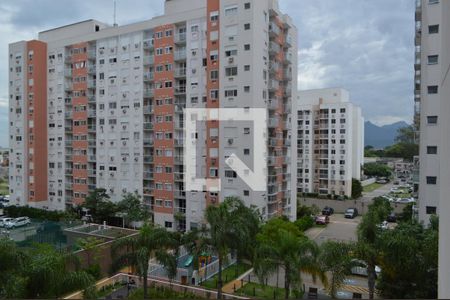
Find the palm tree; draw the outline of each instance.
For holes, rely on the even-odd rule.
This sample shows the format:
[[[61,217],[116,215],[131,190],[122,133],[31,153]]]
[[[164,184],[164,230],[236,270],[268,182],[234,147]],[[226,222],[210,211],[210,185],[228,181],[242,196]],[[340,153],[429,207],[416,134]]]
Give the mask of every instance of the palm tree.
[[[392,209],[388,201],[382,198],[374,198],[372,203],[369,207],[368,212],[363,217],[361,222],[358,226],[357,232],[358,240],[356,247],[356,256],[367,264],[368,280],[369,296],[370,300],[374,298],[376,275],[375,269],[378,261],[379,261],[379,240],[380,228],[377,226],[385,219]]]
[[[324,271],[329,272],[328,282],[326,283],[329,294],[332,298],[336,298],[336,294],[338,290],[342,285],[347,275],[351,274],[351,268],[358,265],[357,261],[351,257],[353,247],[351,244],[340,242],[328,241],[321,245],[321,252],[319,258],[321,264]]]
[[[288,299],[292,288],[300,288],[302,282],[301,275],[303,273],[310,274],[315,282],[317,275],[322,281],[326,281],[324,275],[317,261],[319,249],[314,242],[294,232],[281,228],[271,234],[271,236],[259,236],[254,267],[257,275],[261,282],[270,275],[274,274],[279,267],[285,269],[285,280],[284,284],[285,294],[285,299]]]
[[[209,225],[206,230],[200,231],[199,249],[207,248],[218,255],[218,283],[217,287],[218,291],[217,295],[218,299],[222,299],[222,286],[223,288],[222,276],[223,262],[232,249],[236,249],[237,244],[236,241],[243,241],[248,235],[249,228],[246,225],[246,220],[243,218],[244,214],[238,213],[244,210],[243,209],[244,204],[237,197],[226,198],[219,206],[209,206],[205,212],[205,218]]]
[[[40,244],[35,248],[30,250],[24,274],[27,278],[26,287],[26,298],[57,298],[64,294],[75,290],[84,289],[93,284],[94,278],[86,272],[80,269],[80,262],[77,256],[69,252],[67,253],[57,251],[49,245]]]
[[[130,266],[134,267],[138,275],[143,278],[144,298],[148,299],[148,283],[147,283],[149,264],[149,259],[154,258],[166,268],[168,272],[169,278],[173,278],[176,274],[176,256],[177,242],[173,235],[165,230],[164,228],[152,226],[146,224],[140,229],[139,234],[132,236],[116,240],[113,244],[112,248],[113,266],[113,270],[117,270],[125,266]]]

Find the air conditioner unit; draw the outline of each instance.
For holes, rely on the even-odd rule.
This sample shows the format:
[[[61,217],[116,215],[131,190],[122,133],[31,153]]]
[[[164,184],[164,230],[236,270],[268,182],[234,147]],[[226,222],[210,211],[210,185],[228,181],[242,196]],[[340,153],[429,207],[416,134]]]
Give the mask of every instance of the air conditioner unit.
[[[103,172],[99,172],[99,176],[103,176]]]
[[[232,145],[234,141],[235,140],[231,138],[229,139],[228,140],[228,144],[231,145]]]
[[[122,110],[125,115],[126,113],[126,109],[124,109]]]
[[[234,58],[233,57],[229,57],[228,59],[228,63],[230,64],[234,63]]]
[[[114,172],[110,172],[110,176],[113,177],[114,177]]]

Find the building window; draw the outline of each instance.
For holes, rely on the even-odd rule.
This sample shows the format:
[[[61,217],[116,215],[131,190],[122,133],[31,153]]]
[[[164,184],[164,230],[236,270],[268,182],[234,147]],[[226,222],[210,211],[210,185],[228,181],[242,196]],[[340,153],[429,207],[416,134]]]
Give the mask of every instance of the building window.
[[[231,90],[225,90],[225,97],[237,97],[237,90],[235,89]]]
[[[245,4],[244,2],[244,8],[246,9],[250,9],[251,7],[251,6],[250,2],[246,2]]]
[[[244,50],[247,51],[251,50],[250,49],[250,44],[245,44],[244,46]]]
[[[172,222],[166,221],[165,222],[165,228],[172,228]]]
[[[250,155],[250,149],[246,148],[243,150],[244,155]]]
[[[244,30],[250,30],[250,23],[246,23],[245,25],[244,23]]]
[[[250,65],[244,65],[244,71],[250,71]]]
[[[219,19],[219,12],[217,11],[212,11],[210,14],[210,21],[213,22],[217,22]]]
[[[427,146],[427,154],[437,154],[437,146]]]
[[[437,210],[435,206],[426,206],[426,214],[436,214],[436,212]]]
[[[244,86],[244,92],[249,93],[250,91],[250,86]]]
[[[438,92],[438,86],[429,86],[427,87],[428,91],[428,94],[437,94]]]
[[[237,178],[237,173],[235,171],[231,170],[225,170],[225,177],[230,178]]]
[[[229,16],[236,15],[238,11],[238,7],[237,6],[233,6],[231,7],[225,8],[225,16]]]
[[[238,73],[238,68],[236,67],[228,67],[225,69],[226,75],[227,76],[236,76]]]
[[[429,65],[438,64],[438,55],[432,55],[428,56],[428,63]]]
[[[213,80],[218,80],[219,74],[218,70],[212,70],[210,73],[210,79]]]
[[[438,4],[439,2],[439,0],[429,0],[428,3],[431,4]]]
[[[426,179],[426,183],[431,185],[435,185],[437,182],[437,177],[435,176],[427,176]]]
[[[244,190],[243,193],[244,196],[249,196],[249,190]]]
[[[427,116],[427,123],[430,124],[437,124],[438,118],[438,116]]]
[[[435,34],[439,33],[439,25],[430,25],[428,28],[429,35],[430,34]]]

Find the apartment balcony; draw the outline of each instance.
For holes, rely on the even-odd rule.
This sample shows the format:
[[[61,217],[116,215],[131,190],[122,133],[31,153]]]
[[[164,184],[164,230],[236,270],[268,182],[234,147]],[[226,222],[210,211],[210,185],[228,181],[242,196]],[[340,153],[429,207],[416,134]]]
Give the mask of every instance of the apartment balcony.
[[[174,59],[175,61],[186,60],[186,51],[175,51],[174,54]]]
[[[73,126],[70,126],[66,125],[65,127],[65,131],[68,132],[72,132],[73,130]]]
[[[96,110],[89,110],[88,113],[88,117],[91,118],[95,118],[96,116]]]
[[[72,55],[68,54],[66,56],[65,54],[64,61],[66,64],[71,64],[72,62]]]
[[[72,105],[72,98],[71,97],[67,97],[64,99],[65,105]]]
[[[152,114],[154,112],[154,108],[153,105],[147,105],[143,107],[144,114]]]
[[[280,45],[272,41],[269,44],[269,54],[271,55],[275,55],[281,51],[281,49]]]
[[[274,110],[278,109],[279,105],[279,101],[276,99],[269,99],[267,105],[268,109]]]
[[[279,124],[279,120],[275,118],[269,118],[268,121],[268,127],[270,128],[274,128],[278,127]]]
[[[186,92],[186,86],[184,85],[178,85],[180,86],[175,86],[174,89],[174,94],[177,95],[185,94]]]
[[[153,123],[148,122],[144,122],[143,126],[144,130],[153,130]]]
[[[269,195],[267,199],[267,200],[269,204],[273,204],[277,202],[278,202],[277,196],[276,194],[274,195]]]
[[[74,184],[70,182],[66,182],[65,185],[65,189],[67,189],[71,190],[72,188],[72,184]]]
[[[272,75],[273,74],[278,72],[280,67],[278,63],[274,61],[270,61],[269,64],[269,71]]]
[[[154,64],[154,55],[150,55],[148,56],[144,56],[143,59],[143,64],[146,65],[150,65]]]
[[[154,159],[154,157],[150,155],[144,155],[144,163],[153,163]]]
[[[286,140],[283,141],[283,145],[286,147],[290,147],[291,145],[291,140],[284,139]]]
[[[90,148],[94,147],[95,149],[96,145],[96,140],[94,139],[90,139],[92,140],[88,140],[88,147],[92,147]]]
[[[146,180],[153,180],[154,176],[153,172],[146,171],[144,172],[143,173],[143,179]]]
[[[71,78],[72,76],[72,69],[70,69],[66,68],[64,71],[64,76],[67,77]]]
[[[154,39],[147,39],[149,40],[144,40],[143,43],[143,48],[149,50],[153,49],[154,47]]]
[[[92,124],[90,125],[88,125],[88,132],[92,133],[96,133],[96,125]]]
[[[177,164],[184,164],[184,157],[182,156],[174,156],[174,163]]]
[[[88,89],[95,89],[96,87],[96,80],[88,80],[88,81],[87,85]]]
[[[175,78],[182,78],[186,77],[186,68],[176,68],[174,74]]]
[[[269,27],[269,37],[271,38],[275,38],[281,34],[281,31],[279,27],[274,22],[270,22]]]
[[[96,66],[94,65],[89,65],[88,68],[88,74],[91,74],[92,75],[96,73]]]
[[[73,112],[71,111],[66,111],[64,114],[65,118],[68,119],[72,119],[73,115]]]
[[[286,70],[283,75],[284,75],[284,79],[285,81],[289,81],[292,80],[292,72],[291,72],[288,70]]]
[[[64,85],[64,88],[65,92],[71,92],[73,89],[73,85],[71,81],[69,82],[66,81]]]
[[[154,79],[154,73],[152,72],[145,72],[143,76],[144,80],[144,82],[153,81]]]
[[[268,143],[269,146],[274,147],[277,145],[278,141],[276,138],[269,138]]]
[[[72,176],[73,169],[70,168],[66,168],[65,171],[65,175]]]
[[[88,169],[88,176],[91,177],[96,177],[96,170],[94,169]]]
[[[147,88],[143,90],[143,94],[144,98],[152,98],[154,95],[154,89],[152,88]]]
[[[177,130],[184,130],[184,122],[178,121],[178,120],[173,123],[174,124],[174,128]]]
[[[87,95],[88,103],[95,104],[96,102],[95,95],[89,94]]]
[[[88,161],[91,162],[96,162],[96,156],[94,155],[88,155]]]
[[[174,43],[177,44],[185,44],[186,42],[186,33],[178,33],[174,35]]]
[[[66,140],[65,143],[66,148],[67,147],[71,147],[72,145],[72,140]]]
[[[179,190],[175,190],[174,193],[174,198],[179,198],[183,199],[186,198],[186,192],[184,191]]]
[[[181,214],[185,214],[186,212],[186,207],[174,207],[175,212]]]
[[[177,181],[184,181],[184,174],[182,173],[174,173],[174,180]]]
[[[73,160],[73,156],[72,153],[70,154],[65,155],[65,161],[71,162]]]
[[[274,91],[278,89],[279,87],[279,82],[275,80],[269,80],[268,87],[268,89]]]
[[[143,142],[144,147],[152,147],[154,145],[154,141],[152,140],[147,140]]]
[[[175,139],[174,142],[175,147],[184,147],[184,144],[185,140],[183,139]]]

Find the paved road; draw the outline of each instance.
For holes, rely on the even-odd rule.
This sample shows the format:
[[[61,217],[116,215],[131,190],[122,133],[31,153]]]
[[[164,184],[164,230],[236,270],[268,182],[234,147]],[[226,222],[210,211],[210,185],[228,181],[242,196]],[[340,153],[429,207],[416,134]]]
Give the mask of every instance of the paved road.
[[[361,199],[364,203],[369,203],[373,200],[372,199],[377,197],[382,196],[389,193],[391,188],[393,187],[393,185],[390,181],[390,183],[386,184],[375,190],[371,192],[365,193],[363,193],[363,195]]]
[[[354,219],[346,219],[343,214],[333,214],[330,218],[330,223],[327,227],[321,228],[316,227],[312,228],[305,233],[310,239],[314,240],[318,245],[322,244],[325,240],[346,241],[356,241],[356,233],[357,227],[362,217],[357,217]]]

